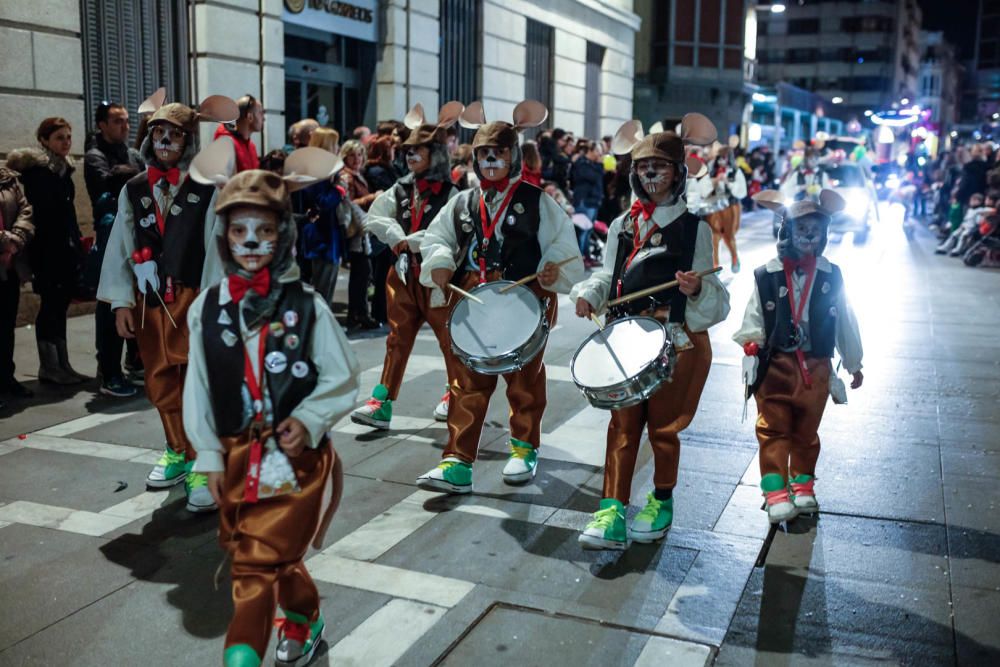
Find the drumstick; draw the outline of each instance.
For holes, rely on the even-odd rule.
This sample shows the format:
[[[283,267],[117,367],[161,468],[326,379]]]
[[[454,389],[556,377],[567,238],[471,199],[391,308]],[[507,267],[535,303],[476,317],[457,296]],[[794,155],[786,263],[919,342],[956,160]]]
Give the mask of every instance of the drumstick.
[[[498,290],[498,293],[502,294],[507,292],[518,286],[523,285],[536,279],[541,272],[536,272]],[[556,267],[561,267],[578,258],[576,257],[570,257],[556,263]]]
[[[625,295],[621,297],[611,300],[608,304],[609,307],[618,305],[632,301],[668,289],[676,287],[680,281],[674,280],[668,282]],[[704,277],[721,271],[723,267],[719,266],[714,268],[699,272],[697,277]]]
[[[594,323],[595,323],[599,330],[603,331],[604,327],[597,315],[591,312],[590,317]]]
[[[449,288],[462,296],[482,305],[486,305],[481,299],[470,293],[460,288],[453,284],[447,283]]]
[[[143,293],[142,298],[141,324],[140,328],[144,328],[145,315],[146,309],[146,297]]]
[[[163,299],[159,294],[157,290],[153,290],[154,294],[156,295],[162,306],[166,315],[173,326],[176,330],[177,325],[174,319],[170,313]]]

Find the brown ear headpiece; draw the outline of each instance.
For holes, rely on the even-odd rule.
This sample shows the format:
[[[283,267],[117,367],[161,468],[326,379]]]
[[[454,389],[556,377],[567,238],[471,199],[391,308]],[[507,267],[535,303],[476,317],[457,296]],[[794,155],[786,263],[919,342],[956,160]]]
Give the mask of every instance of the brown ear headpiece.
[[[409,146],[425,145],[435,141],[443,143],[446,139],[443,130],[458,122],[465,108],[460,101],[450,101],[439,109],[437,125],[427,122],[422,105],[418,103],[405,115],[403,123],[412,131],[402,145]]]
[[[294,151],[286,158],[281,179],[288,192],[293,192],[324,179],[329,178],[343,165],[339,156],[317,147],[304,147]],[[230,141],[216,140],[198,153],[190,165],[189,174],[197,183],[212,184],[223,188],[236,178],[234,149]]]
[[[611,149],[614,154],[619,155],[625,155],[631,153],[632,149],[645,137],[642,124],[640,120],[634,119],[625,122],[617,131],[614,136],[611,143]]]
[[[542,103],[535,100],[523,100],[514,107],[511,124],[516,131],[539,126],[545,122],[548,116],[548,110]],[[486,124],[487,120],[481,101],[473,101],[462,111],[458,120],[461,126],[467,129],[477,129]]]
[[[686,144],[690,144],[702,146],[710,145],[716,140],[718,135],[715,127],[711,120],[702,114],[693,112],[687,114],[682,118],[680,132],[681,139]]]
[[[180,103],[166,103],[166,89],[161,87],[146,99],[139,107],[138,112],[142,114],[151,113],[149,122],[163,121],[181,128],[187,132],[192,133],[196,131],[198,122],[232,122],[239,118],[239,109],[237,103],[230,98],[218,95],[212,95],[205,98],[196,109]]]
[[[762,206],[777,213],[781,217],[788,219],[794,219],[816,213],[830,217],[844,209],[846,205],[845,201],[836,191],[825,189],[819,193],[818,200],[808,199],[797,201],[785,206],[783,196],[777,190],[764,190],[753,196],[754,200]]]

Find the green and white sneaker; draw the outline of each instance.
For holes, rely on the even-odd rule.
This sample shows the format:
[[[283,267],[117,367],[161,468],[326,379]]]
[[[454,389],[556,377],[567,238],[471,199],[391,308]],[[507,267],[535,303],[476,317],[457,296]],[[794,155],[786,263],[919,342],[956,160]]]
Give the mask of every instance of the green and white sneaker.
[[[148,488],[153,489],[169,488],[183,481],[188,473],[184,454],[175,452],[168,446],[147,477],[146,482]]]
[[[593,515],[593,519],[579,536],[578,541],[584,549],[601,550],[625,550],[627,546],[627,535],[625,517],[625,508],[621,502],[612,498],[605,498],[600,501],[600,509]]]
[[[185,483],[187,498],[186,509],[190,512],[194,513],[211,512],[218,509],[216,504],[208,488],[208,478],[206,474],[191,471],[195,462],[191,461],[188,467],[188,471]]]
[[[379,384],[373,389],[372,396],[365,405],[355,411],[351,415],[351,422],[380,429],[389,429],[392,413],[392,401],[388,399],[388,390],[385,385]]]
[[[535,476],[537,468],[537,450],[526,442],[511,438],[511,453],[502,473],[503,481],[508,484],[519,484],[528,482]]]
[[[275,651],[275,661],[276,667],[303,667],[311,662],[321,641],[325,627],[325,623],[321,612],[315,622],[309,622],[307,617],[285,610],[285,619],[278,631],[278,641]]]
[[[629,530],[629,538],[636,542],[645,543],[651,543],[665,537],[671,526],[673,514],[673,498],[661,501],[655,498],[654,493],[650,492],[647,496],[647,504],[634,518]]]
[[[260,667],[262,662],[260,657],[256,653],[253,648],[246,644],[235,644],[226,648],[224,652],[224,667]]]
[[[440,491],[453,494],[467,494],[472,492],[472,465],[464,462],[454,457],[448,457],[443,459],[438,466],[418,478],[416,482],[417,486],[423,489],[435,491]]]

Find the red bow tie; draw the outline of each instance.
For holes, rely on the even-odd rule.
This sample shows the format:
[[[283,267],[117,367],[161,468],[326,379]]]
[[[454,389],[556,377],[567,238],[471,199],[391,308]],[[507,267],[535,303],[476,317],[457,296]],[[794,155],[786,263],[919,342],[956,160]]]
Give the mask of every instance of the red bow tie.
[[[816,255],[809,255],[809,256],[797,258],[791,258],[789,257],[783,258],[783,266],[786,271],[790,272],[796,269],[801,269],[806,273],[812,272],[816,266]]]
[[[509,177],[506,177],[501,180],[497,181],[483,180],[484,189],[493,189],[499,192],[505,191],[509,184]]]
[[[422,194],[426,192],[428,189],[435,195],[439,194],[443,186],[443,181],[433,181],[426,179],[418,179],[416,183],[418,191]]]
[[[268,292],[270,284],[270,277],[269,268],[265,268],[257,272],[251,279],[247,279],[238,274],[233,274],[229,276],[229,289],[231,297],[235,302],[239,303],[247,292],[251,289],[261,296],[265,296]]]
[[[180,178],[180,170],[176,167],[171,168],[164,171],[152,166],[148,167],[148,178],[150,183],[153,184],[159,183],[161,179],[166,178],[169,183],[174,186],[178,185]]]
[[[641,213],[644,220],[649,220],[652,216],[657,204],[651,201],[645,202],[637,199],[632,205],[630,212],[630,217],[635,218]]]

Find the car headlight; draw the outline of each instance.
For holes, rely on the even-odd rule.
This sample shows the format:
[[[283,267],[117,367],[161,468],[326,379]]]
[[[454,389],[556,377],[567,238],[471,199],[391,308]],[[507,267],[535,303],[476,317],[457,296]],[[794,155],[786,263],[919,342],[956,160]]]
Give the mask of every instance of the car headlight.
[[[862,189],[858,188],[848,190],[842,193],[846,203],[845,212],[849,217],[857,219],[864,218],[868,211],[869,205],[868,194]]]

